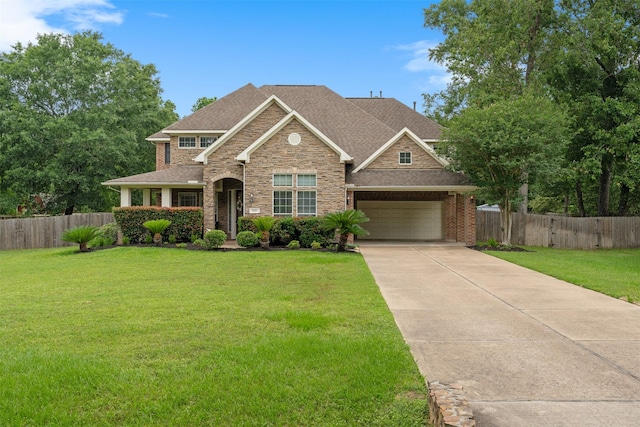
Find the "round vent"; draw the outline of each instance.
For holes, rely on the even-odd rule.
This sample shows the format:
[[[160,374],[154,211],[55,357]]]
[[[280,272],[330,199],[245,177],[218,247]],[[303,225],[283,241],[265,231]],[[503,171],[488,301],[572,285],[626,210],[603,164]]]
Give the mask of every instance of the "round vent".
[[[296,133],[292,133],[288,136],[288,140],[289,144],[294,145],[294,146],[297,145],[301,142],[301,138],[300,134]]]

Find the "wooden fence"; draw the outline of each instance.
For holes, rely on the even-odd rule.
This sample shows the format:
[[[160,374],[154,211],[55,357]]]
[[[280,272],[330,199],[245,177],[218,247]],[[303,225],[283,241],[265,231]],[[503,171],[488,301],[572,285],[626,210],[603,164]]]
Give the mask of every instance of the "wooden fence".
[[[79,226],[84,226],[89,225],[100,226],[110,222],[114,222],[114,218],[112,213],[90,213],[88,214],[77,214],[65,216],[38,217],[30,218],[8,219],[0,220],[0,250],[23,249],[49,248],[67,246],[76,244],[64,242],[61,239],[62,231]]]
[[[557,216],[522,214],[512,214],[513,223],[511,243],[517,245],[552,247],[567,249],[630,248],[640,247],[640,217],[589,217],[581,218]],[[494,239],[499,242],[501,237],[500,218],[499,212],[483,211],[477,211],[476,222],[476,236],[478,241],[486,241],[490,239]]]

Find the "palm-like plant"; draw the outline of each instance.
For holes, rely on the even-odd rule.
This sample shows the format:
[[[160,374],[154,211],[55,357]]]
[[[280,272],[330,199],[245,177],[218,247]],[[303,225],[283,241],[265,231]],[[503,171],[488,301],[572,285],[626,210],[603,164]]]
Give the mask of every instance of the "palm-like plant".
[[[264,216],[262,217],[251,219],[257,230],[257,233],[260,237],[262,247],[268,247],[269,242],[270,232],[275,222],[275,218],[268,216]]]
[[[92,226],[81,226],[66,230],[62,234],[62,240],[66,242],[78,243],[79,245],[80,252],[88,252],[89,250],[87,244],[96,237],[98,236],[99,232],[99,228]]]
[[[150,220],[143,223],[143,226],[149,230],[154,236],[153,241],[156,246],[161,245],[162,241],[161,233],[171,224],[171,221],[164,219],[160,219],[156,220]]]
[[[352,234],[356,236],[367,235],[370,233],[358,224],[370,221],[361,210],[346,210],[327,214],[324,218],[323,225],[326,229],[334,230],[339,234],[339,238],[337,250],[341,252],[345,251],[346,246],[349,235]]]

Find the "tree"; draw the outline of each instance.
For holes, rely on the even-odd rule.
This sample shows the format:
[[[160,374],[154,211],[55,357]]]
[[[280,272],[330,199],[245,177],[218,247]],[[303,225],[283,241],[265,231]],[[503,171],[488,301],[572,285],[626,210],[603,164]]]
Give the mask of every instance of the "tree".
[[[338,245],[337,248],[338,252],[344,252],[346,247],[347,241],[350,234],[357,236],[370,234],[370,233],[359,225],[362,223],[370,221],[361,210],[352,210],[333,212],[326,215],[323,220],[323,226],[328,230],[335,230],[339,235]]]
[[[174,105],[161,99],[161,88],[154,65],[143,65],[107,42],[103,44],[101,35],[92,31],[72,35],[52,34],[39,35],[35,44],[16,44],[10,52],[0,53],[0,171],[0,191],[10,191],[25,199],[36,193],[48,194],[56,203],[47,204],[51,211],[56,204],[70,215],[76,206],[99,210],[109,208],[113,202],[112,192],[99,183],[115,177],[139,173],[154,169],[154,148],[144,138],[177,119]]]
[[[469,107],[451,121],[448,128],[444,132],[444,149],[450,160],[450,165],[453,170],[464,172],[474,184],[480,187],[482,195],[488,203],[498,203],[500,208],[502,235],[502,244],[511,245],[511,214],[513,204],[518,201],[520,188],[527,177],[535,179],[537,175],[544,175],[547,170],[554,165],[561,154],[567,139],[566,131],[567,127],[565,114],[548,98],[529,95],[510,100],[498,101],[487,107]]]
[[[556,97],[566,104],[576,119],[575,134],[566,157],[588,173],[578,175],[576,183],[576,189],[579,205],[584,206],[582,190],[592,172],[597,176],[597,215],[606,216],[611,214],[610,204],[612,188],[617,189],[618,215],[625,215],[629,210],[630,197],[635,193],[639,196],[640,168],[640,17],[636,0],[562,0],[561,4],[560,25],[554,34],[553,44],[557,53],[557,59],[550,71],[548,79]],[[593,170],[594,159],[597,163],[597,170]],[[581,208],[583,216],[587,209]]]
[[[200,109],[216,101],[217,101],[217,97],[210,98],[208,97],[199,97],[194,104],[191,109],[192,112],[195,112]]]
[[[427,114],[445,123],[468,106],[480,107],[490,105],[496,101],[522,96],[526,92],[534,92],[540,85],[540,63],[545,61],[547,57],[545,47],[556,15],[553,0],[474,0],[470,2],[463,0],[444,0],[424,10],[425,27],[442,29],[446,39],[430,51],[430,59],[446,65],[453,78],[446,91],[439,94],[425,96],[425,105]],[[523,198],[521,210],[527,212],[528,182],[526,178],[528,172],[524,170],[521,191]]]

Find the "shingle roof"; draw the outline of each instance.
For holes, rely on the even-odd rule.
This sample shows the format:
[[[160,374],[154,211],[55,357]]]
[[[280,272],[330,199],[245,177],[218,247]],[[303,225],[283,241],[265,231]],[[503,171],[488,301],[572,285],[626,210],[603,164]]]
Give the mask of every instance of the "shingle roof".
[[[152,184],[197,185],[203,185],[203,166],[199,165],[193,166],[177,166],[162,170],[151,172],[110,180],[103,183],[105,185],[121,185],[126,184],[139,185]]]
[[[154,134],[147,137],[146,140],[153,141],[163,140],[169,141],[170,139],[170,135],[166,134],[161,131],[155,133]]]
[[[197,130],[228,130],[241,120],[267,98],[263,93],[256,88],[253,84],[250,83],[204,107],[190,115],[167,127],[164,131]]]
[[[431,140],[439,140],[443,127],[410,108],[393,98],[345,98],[387,125],[398,132],[405,127],[409,128],[422,139]]]
[[[345,151],[354,158],[353,163],[357,165],[368,157],[398,132],[385,124],[351,102],[324,86],[290,86],[266,85],[259,88],[267,97],[274,94],[291,108],[298,112]]]
[[[452,187],[469,186],[471,191],[472,185],[464,175],[442,169],[364,169],[356,173],[347,174],[346,183],[357,186],[374,187],[386,187],[399,186],[428,187],[432,186],[447,187]]]

